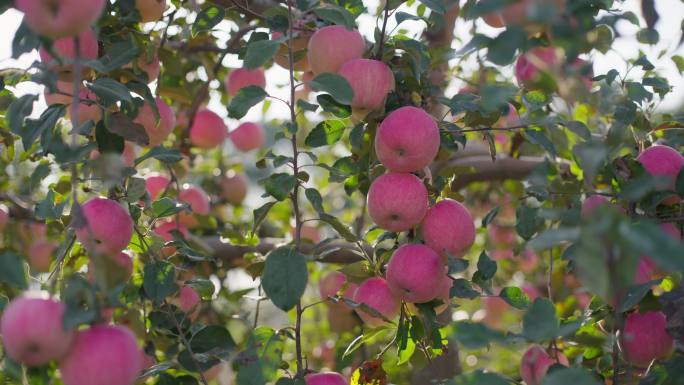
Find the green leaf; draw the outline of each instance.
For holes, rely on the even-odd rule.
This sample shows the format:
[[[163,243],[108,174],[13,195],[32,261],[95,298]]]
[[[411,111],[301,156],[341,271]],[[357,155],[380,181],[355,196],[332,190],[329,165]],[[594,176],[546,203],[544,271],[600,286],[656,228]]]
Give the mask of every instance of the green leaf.
[[[673,55],[671,58],[671,59],[675,64],[680,75],[684,72],[684,57],[683,57],[680,55]]]
[[[487,59],[495,64],[503,66],[507,65],[513,62],[517,50],[524,45],[527,39],[527,35],[523,29],[515,26],[510,26],[490,42],[488,46]]]
[[[345,26],[348,30],[353,30],[355,27],[355,17],[346,9],[342,7],[331,4],[326,4],[326,7],[320,7],[313,9],[313,12],[320,18],[334,24],[341,25]]]
[[[95,287],[81,275],[71,275],[67,280],[61,293],[61,297],[66,306],[66,310],[62,322],[64,329],[69,330],[74,329],[80,325],[84,324],[88,324],[98,319],[99,313],[97,293]]]
[[[28,289],[27,270],[23,258],[17,254],[11,251],[6,251],[0,254],[0,282],[3,282],[17,289],[22,290]]]
[[[293,190],[297,182],[296,176],[284,173],[275,173],[259,182],[264,186],[267,194],[279,201],[286,199]]]
[[[308,279],[308,274],[305,256],[291,247],[280,247],[272,251],[267,255],[262,280],[263,287],[266,294],[277,307],[285,311],[291,310],[299,301],[305,290]]]
[[[155,218],[161,218],[170,216],[178,213],[184,210],[187,206],[179,204],[174,200],[168,197],[163,197],[153,202],[151,206],[153,214]]]
[[[319,106],[315,104],[310,103],[302,99],[298,99],[296,105],[301,109],[305,111],[313,112],[317,111]]]
[[[128,39],[120,42],[115,43],[106,51],[104,55],[97,60],[87,62],[87,65],[101,73],[108,73],[120,68],[129,63],[140,55],[140,49],[137,47],[132,39]]]
[[[600,385],[603,383],[595,379],[597,378],[582,368],[572,367],[570,368],[561,368],[552,371],[542,379],[541,385]]]
[[[351,116],[351,106],[347,105],[336,102],[334,98],[327,94],[322,94],[317,96],[317,100],[319,104],[324,111],[332,114],[336,117],[342,119]]]
[[[347,105],[351,104],[352,99],[354,95],[354,92],[347,80],[343,77],[337,74],[329,73],[322,73],[317,76],[308,83],[312,90],[322,92],[327,92],[338,102]]]
[[[485,215],[482,220],[482,227],[486,227],[495,219],[498,214],[500,210],[500,206],[496,206]]]
[[[495,261],[491,260],[484,250],[480,255],[477,265],[478,270],[477,271],[480,275],[482,279],[487,280],[493,278],[496,273],[497,269],[497,265]]]
[[[209,31],[217,25],[224,19],[225,15],[225,10],[221,7],[210,5],[200,12],[192,25],[192,36],[194,37],[200,32],[205,31]]]
[[[26,94],[14,100],[7,109],[6,115],[5,119],[9,127],[12,132],[23,137],[22,132],[24,121],[33,111],[33,103],[38,100],[38,95]],[[26,149],[30,148],[24,145]]]
[[[585,140],[589,140],[591,137],[591,133],[588,127],[583,123],[579,121],[569,121],[564,124],[568,129],[579,136]]]
[[[526,92],[522,99],[523,103],[527,108],[527,110],[531,112],[540,110],[546,106],[552,101],[551,97],[543,92],[538,90]]]
[[[353,233],[351,229],[340,221],[337,217],[327,214],[319,213],[321,221],[325,222],[331,226],[336,232],[346,240],[350,242],[354,242],[358,241],[358,237]]]
[[[124,113],[116,111],[114,112],[107,111],[105,115],[104,124],[108,131],[121,137],[126,140],[136,143],[142,146],[147,146],[149,143],[149,137],[143,125],[136,123]]]
[[[40,40],[37,34],[36,34],[29,28],[25,22],[22,22],[19,26],[12,40],[12,58],[18,59],[22,54],[31,52],[33,50],[39,48],[40,44]],[[4,9],[2,11],[4,14]]]
[[[325,120],[317,125],[308,135],[305,141],[305,145],[312,147],[319,147],[327,145],[332,145],[341,139],[344,133],[346,126],[341,120]]]
[[[51,132],[60,118],[64,116],[65,112],[65,107],[62,105],[54,105],[49,107],[42,113],[40,118],[36,120],[34,119],[30,119],[26,120],[24,128],[20,134],[22,137],[22,141],[24,148],[28,150],[32,146],[34,141],[40,136],[43,135],[41,139],[41,143],[45,148],[46,144],[44,142],[45,134]]]
[[[480,293],[473,289],[471,283],[467,280],[462,278],[454,279],[452,286],[450,290],[450,297],[473,299],[480,297]]]
[[[454,322],[453,333],[454,337],[465,347],[469,349],[477,349],[489,346],[492,343],[500,343],[505,342],[505,337],[502,332],[488,328],[485,324],[468,321]]]
[[[236,345],[229,331],[225,327],[218,325],[211,325],[203,328],[193,335],[190,341],[190,346],[194,354],[210,352],[215,356],[224,356],[235,348]]]
[[[555,338],[559,333],[560,323],[556,315],[555,307],[552,302],[545,298],[537,298],[532,304],[523,319],[523,335],[529,340],[533,342],[543,342]]]
[[[261,67],[271,59],[275,55],[279,48],[281,43],[280,40],[273,40],[267,39],[265,40],[259,40],[251,42],[247,45],[244,61],[244,67],[248,69],[255,69]]]
[[[419,17],[406,12],[403,12],[399,11],[395,13],[395,19],[397,24],[399,24],[403,22],[403,21],[410,20],[416,21],[423,20],[423,19]]]
[[[132,97],[129,89],[124,85],[113,79],[105,77],[100,77],[88,86],[99,98],[103,100],[106,106],[109,106],[115,104],[120,101],[128,103],[132,103]]]
[[[143,155],[135,160],[135,166],[150,158],[155,158],[161,162],[170,164],[175,163],[183,159],[183,157],[177,149],[169,149],[159,146],[153,148]]]
[[[253,236],[257,231],[267,216],[272,207],[278,202],[272,201],[274,202],[269,202],[256,209],[253,210],[253,219],[254,217],[252,231]]]
[[[143,286],[146,296],[158,305],[162,303],[167,297],[175,293],[178,289],[176,282],[176,277],[175,268],[173,264],[163,261],[156,261],[158,262],[147,263],[144,269]]]
[[[314,188],[307,188],[305,191],[305,195],[311,204],[318,213],[324,213],[325,211],[323,207],[323,199],[319,191]]]
[[[620,305],[619,310],[621,312],[627,312],[639,303],[648,293],[654,285],[658,285],[662,280],[660,279],[651,281],[641,284],[633,286],[629,289]]]
[[[545,132],[541,130],[527,129],[524,132],[524,133],[530,143],[536,144],[541,146],[553,157],[558,156],[555,146],[551,140],[547,136]]]
[[[441,0],[419,0],[419,1],[433,11],[439,14],[444,14],[447,10],[445,5],[443,1]]]
[[[521,289],[517,287],[506,287],[501,290],[499,297],[513,307],[517,309],[527,309],[530,303],[530,300],[525,292]]]
[[[194,278],[184,282],[185,285],[189,286],[193,289],[199,294],[202,299],[207,300],[211,299],[215,291],[215,286],[211,280],[198,278]]]
[[[539,209],[523,205],[518,207],[516,211],[516,230],[521,237],[528,240],[536,233],[543,223],[543,219],[539,215]]]
[[[537,251],[552,248],[563,243],[578,241],[580,234],[579,228],[573,227],[561,227],[559,228],[550,229],[543,232],[527,243],[527,247]]]
[[[236,119],[242,119],[252,107],[262,101],[262,100],[269,95],[261,87],[254,85],[241,88],[236,95],[232,98],[228,107],[229,116]]]

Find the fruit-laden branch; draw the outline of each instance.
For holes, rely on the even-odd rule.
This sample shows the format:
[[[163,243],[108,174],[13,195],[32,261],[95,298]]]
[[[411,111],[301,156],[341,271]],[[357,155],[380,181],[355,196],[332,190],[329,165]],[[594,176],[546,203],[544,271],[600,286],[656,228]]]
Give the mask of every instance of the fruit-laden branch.
[[[245,254],[250,253],[257,252],[264,255],[273,249],[288,242],[288,240],[275,238],[264,238],[257,246],[232,245],[222,240],[218,237],[208,236],[199,239],[199,241],[211,254],[216,259],[233,266],[237,266],[242,264],[242,258]],[[348,264],[362,260],[362,255],[357,245],[352,243],[341,240],[336,240],[327,243],[321,247],[308,242],[302,242],[301,247],[302,254],[313,255],[316,261],[327,263]],[[368,251],[370,251],[370,245],[365,245]]]
[[[432,169],[433,175],[456,176],[451,185],[452,191],[457,191],[475,182],[487,182],[509,180],[523,180],[539,165],[544,162],[546,158],[542,157],[523,156],[519,158],[514,158],[504,155],[497,155],[493,160],[488,149],[481,145],[469,142],[468,147],[447,160],[434,162]],[[561,160],[559,164],[563,173],[569,171],[569,161]]]

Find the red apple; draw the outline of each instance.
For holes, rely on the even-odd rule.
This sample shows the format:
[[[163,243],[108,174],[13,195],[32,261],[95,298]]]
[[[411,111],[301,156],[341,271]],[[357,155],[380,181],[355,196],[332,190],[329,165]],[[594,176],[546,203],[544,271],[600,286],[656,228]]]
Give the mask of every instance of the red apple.
[[[97,35],[89,28],[82,31],[79,35],[79,44],[80,48],[79,53],[80,60],[97,60],[99,49]],[[60,56],[61,60],[74,61],[76,54],[74,37],[70,36],[58,39],[53,42],[53,51]],[[51,69],[57,71],[65,71],[71,69],[71,64],[59,65],[56,60],[45,48],[40,48],[39,53],[42,62],[46,64]]]
[[[404,106],[390,113],[378,127],[375,139],[375,148],[378,158],[388,170],[395,172],[413,172],[421,170],[431,163],[439,151],[440,143],[440,135],[438,126],[432,117],[422,109],[410,106]]]
[[[520,375],[527,385],[541,385],[543,379],[550,367],[557,363],[567,366],[570,364],[567,359],[562,353],[558,352],[556,354],[557,356],[554,360],[540,345],[533,345],[527,350],[522,359],[520,369]]]
[[[4,231],[9,223],[10,221],[9,208],[4,204],[0,204],[0,232]]]
[[[384,107],[386,96],[395,89],[395,81],[394,76],[390,68],[382,61],[367,59],[353,59],[344,63],[339,70],[339,74],[345,78],[349,83],[354,92],[351,106],[356,109],[367,110],[378,110]]]
[[[441,258],[435,251],[428,247],[420,244],[405,244],[398,248],[393,254],[387,267],[386,277],[388,286],[395,296],[406,302],[417,303],[426,303],[436,298],[443,293],[442,286],[435,283],[443,281],[447,272],[446,267],[443,263]]]
[[[419,224],[428,210],[428,195],[426,187],[420,179],[413,174],[405,173],[389,173],[381,176],[373,181],[368,192],[367,200],[368,212],[372,220],[380,227],[389,231],[399,232],[408,230]]]
[[[232,70],[226,80],[226,88],[231,96],[235,96],[238,92],[241,89],[248,86],[255,85],[265,89],[266,85],[266,78],[263,70],[259,68],[251,70],[242,68]]]
[[[17,9],[25,14],[24,21],[32,30],[41,35],[55,39],[68,36],[74,36],[78,35],[99,19],[106,5],[106,0],[91,0],[87,1],[77,0],[15,0],[14,5]]]
[[[308,60],[307,49],[312,33],[305,29],[301,29],[295,28],[293,31],[292,45],[293,61],[293,70],[298,71],[307,71],[310,69]],[[285,69],[289,69],[289,57],[288,40],[287,40],[281,44],[274,58],[274,62]],[[277,31],[272,33],[272,39],[275,40],[282,37],[282,33]]]
[[[220,182],[221,191],[223,198],[233,205],[240,205],[246,197],[248,192],[247,181],[244,175],[231,170],[227,172]]]
[[[51,361],[61,359],[70,348],[74,335],[73,331],[64,330],[62,321],[66,308],[65,304],[50,299],[36,298],[29,295],[25,295],[11,301],[4,310],[0,325],[0,332],[3,338],[4,351],[14,360],[28,366],[43,366]]]
[[[427,245],[443,255],[451,255],[457,257],[463,256],[470,248],[473,244],[475,239],[475,228],[473,219],[467,208],[457,201],[449,199],[446,199],[439,202],[429,209],[423,220],[422,227],[423,239]]]
[[[227,134],[227,128],[222,118],[213,112],[208,110],[204,110],[197,112],[190,130],[190,139],[193,145],[202,149],[211,149],[222,145],[226,138]]]
[[[674,341],[667,331],[667,320],[665,316],[662,312],[652,311],[644,313],[631,313],[625,319],[623,331],[621,337],[621,347],[626,360],[638,367],[648,367],[652,361],[659,359],[665,359],[671,356],[674,348]]]
[[[145,184],[146,190],[150,196],[151,201],[155,201],[159,196],[163,192],[168,188],[172,181],[168,177],[158,174],[154,174],[146,177]]]
[[[160,98],[156,98],[155,101],[159,114],[159,119],[157,122],[155,114],[151,106],[146,101],[138,111],[138,114],[135,120],[135,123],[142,125],[149,138],[149,146],[152,147],[157,146],[162,144],[174,129],[176,125],[175,113],[165,101]]]
[[[561,60],[561,55],[556,47],[537,47],[528,51],[519,57],[515,66],[515,75],[519,85],[531,90],[548,88],[545,79],[556,70]]]
[[[38,239],[31,243],[27,251],[28,258],[31,269],[36,272],[45,273],[50,271],[50,266],[53,258],[53,254],[58,246],[55,242],[43,239]]]
[[[390,321],[399,314],[401,303],[399,299],[394,296],[387,283],[382,277],[374,277],[368,279],[362,283],[356,291],[354,297],[355,303],[363,304],[376,311]],[[362,320],[370,327],[378,327],[385,324],[384,320],[359,308],[355,310]]]
[[[73,346],[65,359],[60,362],[59,367],[64,385],[133,385],[141,372],[143,364],[143,350],[139,347],[136,337],[128,328],[120,326],[96,325],[87,329],[77,332]]]
[[[82,211],[85,221],[82,227],[76,228],[76,235],[80,242],[88,249],[98,253],[112,255],[117,254],[129,245],[133,232],[133,222],[128,212],[118,202],[104,198],[98,197],[90,200],[82,206]]]
[[[654,145],[642,151],[638,156],[637,160],[650,175],[664,179],[657,183],[656,188],[659,190],[675,190],[676,179],[680,171],[684,165],[684,157],[677,151],[671,147],[660,145]],[[681,200],[677,197],[666,199],[663,203],[668,204],[675,204]]]
[[[337,72],[343,64],[352,59],[357,59],[362,57],[365,49],[365,42],[363,36],[356,30],[348,30],[346,27],[338,25],[324,27],[316,31],[311,37],[308,43],[308,60],[312,72],[316,75],[326,72],[333,73]]]
[[[241,124],[228,135],[230,139],[238,150],[242,152],[246,152],[263,147],[265,140],[265,135],[262,127],[254,123],[247,122]]]
[[[141,15],[141,22],[154,22],[160,20],[162,17],[167,5],[167,0],[135,0],[136,7]]]
[[[335,372],[322,372],[320,373],[309,374],[305,376],[305,385],[348,385],[348,381],[340,374]]]

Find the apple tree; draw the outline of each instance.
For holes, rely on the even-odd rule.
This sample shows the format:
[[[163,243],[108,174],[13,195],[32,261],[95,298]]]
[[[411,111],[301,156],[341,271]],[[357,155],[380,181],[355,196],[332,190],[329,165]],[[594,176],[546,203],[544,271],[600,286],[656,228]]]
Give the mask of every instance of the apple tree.
[[[22,22],[9,39],[16,64],[0,69],[0,293],[3,383],[41,385],[206,385],[523,384],[529,385],[680,384],[684,375],[683,218],[684,114],[661,108],[682,81],[681,41],[662,42],[659,30],[682,28],[662,16],[682,6],[649,0],[386,0],[378,3],[355,0],[3,0],[0,11]],[[609,70],[597,70],[594,61],[612,61]],[[622,52],[625,38],[638,54]]]

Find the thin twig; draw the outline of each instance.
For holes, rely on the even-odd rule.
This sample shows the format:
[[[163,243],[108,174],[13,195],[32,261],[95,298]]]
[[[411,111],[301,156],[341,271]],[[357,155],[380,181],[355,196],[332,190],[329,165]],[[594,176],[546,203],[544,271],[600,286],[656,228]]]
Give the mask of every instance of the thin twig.
[[[377,60],[382,61],[384,50],[384,46],[386,34],[386,30],[387,24],[389,17],[389,8],[390,0],[385,0],[384,12],[383,23],[379,40],[378,45]]]
[[[187,350],[189,354],[190,358],[199,374],[201,381],[203,385],[208,385],[208,382],[204,375],[199,364],[195,358],[190,344],[181,329],[181,326],[176,317],[169,308],[168,304],[165,304],[167,308],[167,312],[170,318],[172,318],[175,326],[178,332],[179,338],[180,336],[181,341]]]

